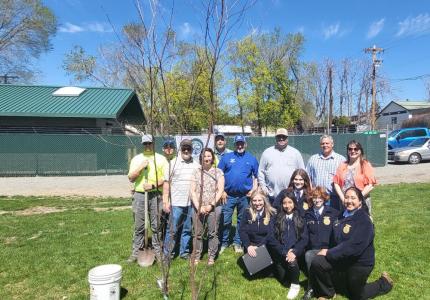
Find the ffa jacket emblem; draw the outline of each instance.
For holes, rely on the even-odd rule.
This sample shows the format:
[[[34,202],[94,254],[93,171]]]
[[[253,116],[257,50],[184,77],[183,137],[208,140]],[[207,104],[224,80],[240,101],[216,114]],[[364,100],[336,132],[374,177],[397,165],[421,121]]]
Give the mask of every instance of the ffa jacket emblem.
[[[323,223],[326,225],[330,225],[330,217],[329,216],[325,216],[323,219]]]
[[[305,201],[303,204],[303,208],[304,210],[308,210],[309,207],[307,203]]]
[[[343,231],[346,235],[347,234],[350,232],[351,225],[347,224],[346,224],[343,229]]]

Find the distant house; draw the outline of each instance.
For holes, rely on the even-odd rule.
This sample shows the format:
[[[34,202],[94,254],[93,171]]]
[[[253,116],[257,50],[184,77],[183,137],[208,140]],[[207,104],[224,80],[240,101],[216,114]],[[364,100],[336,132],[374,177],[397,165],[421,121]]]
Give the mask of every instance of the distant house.
[[[379,129],[386,129],[391,130],[401,128],[402,122],[415,116],[430,113],[430,102],[418,101],[392,101],[382,109],[377,118],[376,122]]]
[[[214,125],[214,131],[217,132],[221,132],[225,134],[227,136],[233,136],[239,134],[243,134],[247,136],[252,135],[253,133],[251,126],[244,126],[243,131],[242,133],[242,127],[238,125]]]
[[[26,132],[49,133],[89,133],[122,134],[127,130],[126,125],[142,126],[145,122],[144,114],[137,96],[133,90],[117,88],[92,88],[70,87],[11,85],[0,84],[0,132]]]

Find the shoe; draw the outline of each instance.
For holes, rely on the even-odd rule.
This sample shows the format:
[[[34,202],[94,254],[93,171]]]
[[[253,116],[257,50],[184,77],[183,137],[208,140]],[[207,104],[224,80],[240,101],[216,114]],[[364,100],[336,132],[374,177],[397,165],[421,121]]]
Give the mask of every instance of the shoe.
[[[308,289],[305,293],[302,299],[303,300],[311,300],[313,297],[313,289]]]
[[[137,261],[137,256],[132,255],[125,261],[128,263],[133,263]]]
[[[221,254],[226,250],[228,246],[221,246],[219,253],[220,254]]]
[[[213,266],[215,262],[214,258],[212,257],[211,256],[208,260],[208,264],[207,262],[208,266]]]
[[[180,254],[180,258],[186,260],[188,260],[190,257],[189,253],[185,253],[181,255]]]
[[[386,283],[383,288],[384,293],[388,293],[393,288],[394,282],[390,277],[388,273],[386,272],[382,272],[380,279],[383,279]]]
[[[242,252],[243,254],[243,249],[242,247],[238,245],[234,245],[234,249],[235,253],[241,254]]]
[[[300,285],[298,284],[291,284],[287,295],[287,299],[294,299],[299,295],[300,289]]]

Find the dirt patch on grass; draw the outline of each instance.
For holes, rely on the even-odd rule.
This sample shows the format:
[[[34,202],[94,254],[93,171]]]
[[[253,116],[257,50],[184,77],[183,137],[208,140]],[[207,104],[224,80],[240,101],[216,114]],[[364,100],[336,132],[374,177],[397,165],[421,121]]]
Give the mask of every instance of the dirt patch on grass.
[[[62,209],[53,207],[37,206],[35,207],[29,208],[24,210],[16,211],[13,212],[15,215],[22,216],[36,215],[43,214],[55,213],[62,212],[66,211],[66,209]]]
[[[16,242],[17,238],[14,236],[10,237],[5,238],[4,244],[11,244],[15,242]]]
[[[116,207],[96,207],[93,209],[97,212],[114,211],[119,211],[126,210],[131,208],[131,206],[118,206]]]

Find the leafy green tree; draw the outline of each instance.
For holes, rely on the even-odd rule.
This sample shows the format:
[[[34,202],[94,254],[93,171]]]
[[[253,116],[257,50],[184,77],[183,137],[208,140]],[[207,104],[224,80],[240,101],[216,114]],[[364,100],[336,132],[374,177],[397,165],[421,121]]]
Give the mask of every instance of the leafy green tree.
[[[230,50],[231,71],[236,81],[241,83],[234,87],[241,92],[236,95],[246,95],[246,99],[237,97],[238,103],[242,108],[248,107],[252,109],[253,122],[256,126],[259,134],[264,129],[279,127],[293,127],[298,121],[302,114],[300,107],[296,84],[298,80],[298,71],[300,67],[299,56],[303,46],[303,38],[300,34],[294,35],[284,35],[278,28],[274,32],[247,36],[243,39],[231,45]]]
[[[26,81],[30,80],[36,71],[33,64],[34,60],[40,57],[41,54],[52,49],[51,38],[55,35],[57,27],[57,22],[56,18],[50,9],[43,5],[42,1],[38,0],[0,0],[0,74],[3,75],[13,74],[19,76],[21,80]]]

